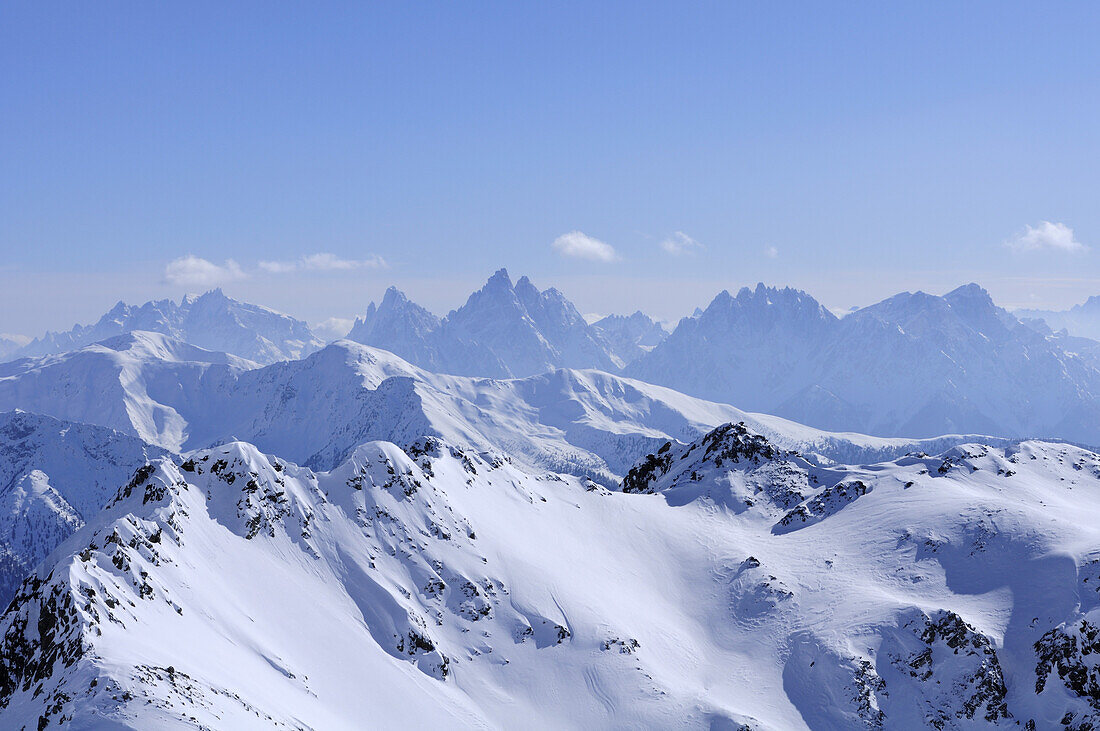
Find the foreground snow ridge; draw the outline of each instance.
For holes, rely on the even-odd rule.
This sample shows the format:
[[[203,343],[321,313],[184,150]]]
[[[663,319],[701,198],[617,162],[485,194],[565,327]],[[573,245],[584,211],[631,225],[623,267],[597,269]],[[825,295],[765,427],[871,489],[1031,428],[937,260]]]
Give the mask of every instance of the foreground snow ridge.
[[[728,729],[1092,728],[1100,719],[1100,456],[1073,446],[1037,442],[957,446],[937,456],[915,454],[868,466],[841,465],[783,448],[741,423],[729,423],[686,445],[669,441],[632,468],[616,491],[579,476],[534,471],[497,452],[466,449],[429,436],[402,447],[379,441],[363,443],[332,471],[317,473],[238,441],[180,456],[156,455],[25,580],[0,623],[0,725],[4,728],[516,728],[690,727]]]

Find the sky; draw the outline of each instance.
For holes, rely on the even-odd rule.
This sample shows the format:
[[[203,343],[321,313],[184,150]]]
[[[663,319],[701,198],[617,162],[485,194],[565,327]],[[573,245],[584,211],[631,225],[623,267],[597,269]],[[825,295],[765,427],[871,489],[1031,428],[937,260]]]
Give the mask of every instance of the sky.
[[[833,310],[865,305],[906,289],[941,293],[976,280],[1003,306],[1065,308],[1100,290],[1100,5],[1067,3],[717,3],[64,3],[48,1],[0,3],[0,332],[34,335],[94,320],[115,302],[167,298],[220,285],[228,294],[315,321],[359,315],[393,283],[440,315],[456,307],[498,267],[563,291],[585,313],[644,311],[674,321],[719,292],[759,282],[803,288]]]

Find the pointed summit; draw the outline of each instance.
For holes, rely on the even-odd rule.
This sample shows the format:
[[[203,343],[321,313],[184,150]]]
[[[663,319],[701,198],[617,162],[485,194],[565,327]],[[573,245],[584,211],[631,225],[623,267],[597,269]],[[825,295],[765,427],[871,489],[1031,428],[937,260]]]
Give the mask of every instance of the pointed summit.
[[[440,326],[440,318],[408,299],[406,295],[395,287],[391,286],[386,290],[380,305],[370,304],[363,319],[357,318],[347,338],[357,342],[390,351],[408,361],[429,368],[439,367],[440,363],[436,346],[431,341]]]
[[[961,286],[944,295],[944,299],[954,306],[958,303],[968,302],[984,306],[995,307],[989,292],[974,282]]]
[[[436,372],[501,378],[527,376],[562,367],[593,368],[616,372],[622,363],[609,353],[609,347],[561,292],[552,288],[541,292],[526,275],[513,284],[507,269],[501,268],[488,278],[483,286],[471,294],[465,303],[441,320],[391,287],[379,305],[368,309],[364,318],[357,321],[348,337],[358,342],[391,351],[411,363]]]
[[[494,273],[486,282],[481,291],[509,290],[513,290],[513,284],[506,268],[501,268]]]

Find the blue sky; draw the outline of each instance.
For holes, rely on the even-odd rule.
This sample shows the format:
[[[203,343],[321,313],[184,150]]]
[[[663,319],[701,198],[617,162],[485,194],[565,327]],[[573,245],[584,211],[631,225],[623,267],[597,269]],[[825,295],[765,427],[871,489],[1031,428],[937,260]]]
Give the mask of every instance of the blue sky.
[[[763,282],[801,287],[834,308],[866,304],[906,288],[940,293],[973,279],[1007,306],[1068,306],[1100,291],[1100,5],[1080,3],[487,3],[12,3],[0,5],[0,332],[35,333],[93,319],[115,301],[170,297],[220,282],[228,293],[315,320],[354,316],[393,282],[436,312],[447,312],[499,266],[563,290],[585,312],[645,310],[672,319],[708,302],[719,289]]]

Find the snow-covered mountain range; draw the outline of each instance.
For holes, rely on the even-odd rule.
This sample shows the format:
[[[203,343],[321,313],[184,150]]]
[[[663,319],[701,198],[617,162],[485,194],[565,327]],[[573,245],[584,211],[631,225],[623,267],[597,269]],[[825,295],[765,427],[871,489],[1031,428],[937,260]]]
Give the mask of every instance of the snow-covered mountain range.
[[[1029,442],[998,448],[974,445],[867,466],[821,465],[784,450],[742,425],[728,424],[687,445],[663,445],[627,475],[622,490],[609,491],[577,477],[528,473],[500,454],[471,452],[431,437],[402,449],[388,442],[365,442],[331,472],[315,473],[238,441],[176,459],[161,456],[138,470],[103,511],[66,541],[22,586],[0,623],[0,721],[6,727],[270,729],[595,727],[799,729],[1085,728],[1099,718],[1096,622],[1100,621],[1100,456],[1075,447]]]
[[[36,357],[66,352],[116,336],[139,330],[161,333],[206,349],[228,353],[263,364],[303,357],[323,346],[323,342],[312,333],[306,323],[270,309],[238,301],[225,296],[219,288],[200,296],[188,295],[178,303],[171,300],[150,301],[138,307],[120,302],[93,325],[77,325],[69,332],[49,333],[7,353],[0,352],[0,358]]]
[[[861,461],[883,459],[916,449],[941,450],[965,440],[1004,443],[1003,439],[973,435],[937,437],[924,440],[888,439],[824,432],[764,414],[749,414],[734,407],[689,397],[674,391],[598,371],[561,369],[521,379],[484,379],[436,374],[413,366],[389,352],[344,340],[330,345],[305,359],[255,367],[231,356],[204,351],[156,333],[136,332],[70,353],[0,366],[0,411],[17,408],[118,430],[177,453],[240,438],[314,469],[332,469],[363,441],[383,439],[404,446],[428,434],[474,450],[501,449],[530,467],[587,476],[605,485],[615,484],[636,460],[667,439],[689,441],[726,420],[745,421],[787,448],[811,450],[833,460]]]
[[[212,293],[176,303],[151,303],[54,340],[55,352],[0,363],[0,603],[12,600],[0,621],[0,728],[145,729],[569,728],[848,729],[1098,728],[1100,718],[1100,454],[1079,445],[1031,439],[1046,435],[1100,445],[1100,343],[1011,315],[974,284],[942,296],[904,293],[838,319],[803,291],[759,287],[721,295],[668,333],[642,313],[587,323],[562,295],[501,271],[459,309],[440,319],[393,289],[353,327],[353,337],[324,346],[289,318]]]
[[[988,294],[976,285],[963,286],[941,297],[922,293],[903,293],[838,319],[805,292],[759,286],[732,295],[723,291],[697,316],[683,319],[669,337],[625,369],[626,375],[694,395],[786,417],[824,429],[857,431],[870,434],[924,436],[952,432],[977,432],[1019,437],[1039,435],[1100,445],[1100,372],[1094,359],[1063,349],[1063,342],[1036,331],[993,303]]]
[[[594,369],[623,375],[743,409],[777,415],[826,430],[913,438],[952,433],[980,433],[1012,438],[1039,436],[1100,445],[1100,342],[1054,329],[1036,317],[1019,318],[999,307],[978,285],[967,285],[942,296],[906,292],[838,318],[805,292],[763,286],[718,294],[707,308],[681,320],[671,335],[645,314],[612,315],[590,324],[557,289],[538,290],[526,276],[514,283],[502,268],[462,306],[440,319],[393,287],[352,326],[348,339],[391,352],[426,371],[476,377],[511,378],[539,375],[561,368]],[[187,297],[179,304],[166,300],[135,307],[120,304],[95,325],[43,337],[14,352],[18,356],[66,352],[132,331],[152,331],[215,352],[225,352],[262,364],[304,358],[323,346],[304,323],[266,309],[238,302],[216,290],[200,297]],[[1094,302],[1070,310],[1087,314]]]
[[[462,307],[441,320],[391,287],[379,306],[372,305],[348,337],[398,354],[415,364],[437,372],[498,377],[532,374],[559,367],[595,368],[666,386],[691,395],[785,417],[824,429],[893,436],[926,437],[944,433],[987,433],[1011,437],[1042,436],[1100,444],[1100,342],[1047,330],[997,307],[984,289],[972,283],[942,296],[905,292],[839,319],[804,291],[764,287],[719,293],[707,308],[681,321],[670,335],[646,315],[610,316],[587,326],[575,308],[555,289],[540,292],[524,277],[514,287],[503,269]]]
[[[501,268],[461,307],[441,319],[411,301],[395,288],[389,288],[378,307],[371,303],[363,319],[358,319],[348,336],[351,340],[390,351],[417,365],[437,372],[501,378],[533,375],[560,367],[587,368],[616,371],[623,365],[599,331],[588,324],[574,306],[555,288],[539,291],[525,276],[513,284],[507,271]]]

